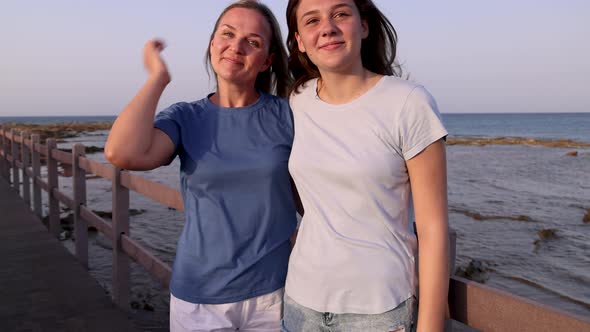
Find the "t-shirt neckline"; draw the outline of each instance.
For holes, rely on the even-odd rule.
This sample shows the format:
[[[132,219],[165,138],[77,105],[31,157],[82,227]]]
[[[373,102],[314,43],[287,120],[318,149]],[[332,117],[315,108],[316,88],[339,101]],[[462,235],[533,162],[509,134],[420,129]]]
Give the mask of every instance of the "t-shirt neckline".
[[[318,96],[317,92],[317,88],[318,78],[313,79],[312,83],[310,87],[310,94],[312,94],[314,100],[325,108],[332,110],[341,110],[343,111],[351,108],[355,108],[359,104],[363,103],[363,101],[369,98],[379,90],[380,86],[384,84],[384,82],[388,76],[384,74],[375,85],[353,100],[349,102],[341,104],[332,104],[323,100]]]
[[[224,107],[216,104],[211,101],[210,98],[214,93],[209,93],[205,99],[206,109],[222,112],[241,113],[255,111],[263,107],[266,99],[267,99],[267,94],[263,92],[259,91],[259,98],[253,103],[249,105],[240,107]]]

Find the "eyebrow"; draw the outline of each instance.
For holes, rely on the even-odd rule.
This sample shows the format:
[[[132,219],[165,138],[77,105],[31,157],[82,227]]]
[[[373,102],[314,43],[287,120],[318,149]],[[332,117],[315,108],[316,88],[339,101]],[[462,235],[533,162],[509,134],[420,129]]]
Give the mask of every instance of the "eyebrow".
[[[330,9],[333,10],[337,9],[341,7],[345,7],[352,8],[349,4],[345,3],[339,3],[341,4],[337,4],[331,7]],[[307,16],[313,15],[319,13],[319,10],[312,10],[303,14],[300,18],[300,20],[301,20]]]
[[[250,33],[246,35],[249,37],[256,37],[262,39],[264,39],[265,38],[260,35],[255,33]],[[232,30],[237,30],[236,28],[228,24],[222,24],[222,27],[226,27]]]

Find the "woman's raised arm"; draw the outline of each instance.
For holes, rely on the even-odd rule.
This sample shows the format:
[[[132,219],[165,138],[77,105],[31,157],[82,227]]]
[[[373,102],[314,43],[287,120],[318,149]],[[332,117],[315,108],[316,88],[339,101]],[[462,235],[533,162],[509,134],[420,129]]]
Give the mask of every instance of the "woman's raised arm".
[[[150,40],[144,46],[144,64],[149,75],[147,80],[139,91],[117,118],[112,127],[105,145],[105,158],[117,167],[133,170],[147,170],[156,168],[167,162],[174,151],[174,143],[166,134],[153,126],[156,108],[163,91],[171,79],[166,65],[161,57],[160,53],[164,48],[163,42],[159,40]]]

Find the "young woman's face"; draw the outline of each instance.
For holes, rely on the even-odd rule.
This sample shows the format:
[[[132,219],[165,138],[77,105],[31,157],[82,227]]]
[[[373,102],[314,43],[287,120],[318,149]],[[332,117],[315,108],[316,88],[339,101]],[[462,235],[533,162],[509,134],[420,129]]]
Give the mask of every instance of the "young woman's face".
[[[320,71],[332,71],[341,72],[349,70],[353,66],[362,65],[361,54],[361,41],[368,36],[367,22],[361,19],[358,9],[353,0],[301,0],[296,11],[297,29],[296,37],[300,51],[307,54],[311,61],[317,66]]]
[[[231,84],[254,86],[258,73],[262,72],[269,68],[272,62],[273,55],[269,55],[269,50],[272,32],[270,26],[265,17],[255,10],[237,7],[227,11],[221,19],[210,43],[211,64],[219,82],[225,81]]]

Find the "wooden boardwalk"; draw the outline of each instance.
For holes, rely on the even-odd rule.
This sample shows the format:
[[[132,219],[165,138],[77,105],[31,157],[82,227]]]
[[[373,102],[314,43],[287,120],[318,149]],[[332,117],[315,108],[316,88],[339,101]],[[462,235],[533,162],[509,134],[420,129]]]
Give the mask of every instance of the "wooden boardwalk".
[[[36,216],[29,210],[24,202],[8,185],[4,179],[0,178],[0,331],[138,331],[127,314],[115,307],[110,298],[101,287],[64,247],[51,235]]]

